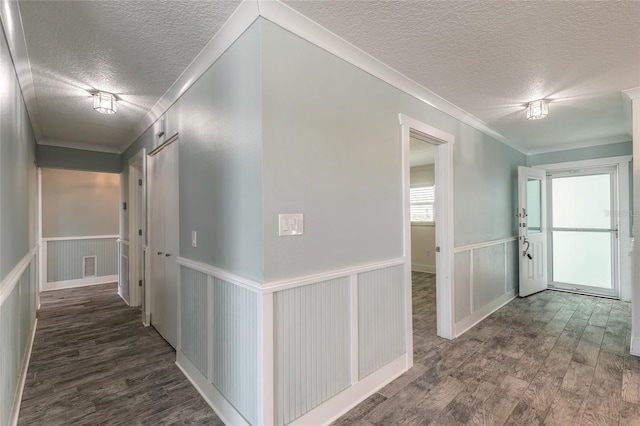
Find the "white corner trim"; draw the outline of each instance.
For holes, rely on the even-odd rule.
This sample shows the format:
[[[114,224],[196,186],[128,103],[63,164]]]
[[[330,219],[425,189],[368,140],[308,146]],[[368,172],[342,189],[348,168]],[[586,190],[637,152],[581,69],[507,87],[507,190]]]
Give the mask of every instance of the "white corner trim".
[[[624,90],[621,91],[625,94],[631,99],[633,100],[640,99],[640,87],[635,87],[637,88],[633,88]]]
[[[102,145],[91,144],[78,142],[64,141],[44,138],[38,141],[39,145],[51,146],[55,147],[75,149],[89,151],[118,154],[121,154],[122,151],[117,147]]]
[[[280,1],[258,0],[259,12],[261,16],[317,46],[423,102],[463,123],[468,125],[526,155],[526,150],[516,144],[499,133],[484,122],[412,80],[318,24]]]
[[[2,305],[11,293],[20,279],[29,264],[30,264],[34,257],[37,249],[37,247],[29,251],[20,261],[9,273],[2,281],[0,284],[0,306]]]
[[[120,235],[98,235],[96,236],[78,236],[62,237],[44,238],[40,241],[46,242],[57,241],[62,241],[85,240],[108,239],[113,239],[118,240]]]
[[[36,97],[35,88],[26,43],[19,6],[19,2],[15,1],[4,0],[0,3],[2,6],[0,9],[0,16],[13,62],[13,64],[32,127],[36,141],[42,138],[40,127],[39,111]]]
[[[185,258],[179,256],[175,259],[177,264],[224,280],[244,288],[254,291],[259,291],[262,287],[262,282],[239,276],[211,265]]]
[[[636,356],[640,357],[640,338],[632,338],[631,341],[630,354]]]
[[[496,240],[492,240],[484,242],[471,244],[463,246],[455,247],[454,249],[454,253],[459,253],[471,250],[474,250],[495,245],[502,244],[514,241],[517,241],[518,237],[514,236],[510,237]]]
[[[38,319],[35,317],[28,343],[27,350],[23,358],[19,384],[17,393],[15,395],[9,424],[13,426],[17,426],[18,422],[20,409],[29,364],[32,352],[35,335],[36,332]]]
[[[191,362],[179,349],[176,353],[176,365],[182,372],[189,381],[222,421],[225,425],[249,426],[249,424],[244,418],[208,380]]]
[[[406,355],[403,355],[382,367],[358,382],[353,384],[344,390],[298,418],[289,424],[293,426],[324,425],[330,424],[386,385],[394,380],[408,370]]]
[[[455,337],[459,337],[467,331],[479,323],[493,313],[508,303],[516,297],[515,290],[512,289],[505,294],[495,299],[491,302],[485,305],[468,316],[455,324]]]
[[[120,148],[124,151],[163,115],[174,102],[194,83],[249,27],[258,17],[258,7],[257,0],[244,0],[225,23],[165,93],[137,125],[126,141]]]
[[[263,292],[269,293],[321,282],[339,278],[352,276],[352,275],[375,270],[406,264],[406,259],[404,256],[398,258],[352,266],[350,267],[327,271],[288,279],[267,281],[262,286]]]
[[[118,282],[118,275],[110,275],[108,276],[104,276],[90,277],[79,279],[70,280],[53,282],[48,282],[44,283],[42,291],[48,291],[72,288],[82,287],[103,284]]]
[[[620,135],[602,139],[587,140],[580,142],[566,144],[562,144],[530,149],[527,151],[527,155],[535,155],[548,153],[565,151],[600,146],[620,143],[631,142],[632,139],[630,135]]]

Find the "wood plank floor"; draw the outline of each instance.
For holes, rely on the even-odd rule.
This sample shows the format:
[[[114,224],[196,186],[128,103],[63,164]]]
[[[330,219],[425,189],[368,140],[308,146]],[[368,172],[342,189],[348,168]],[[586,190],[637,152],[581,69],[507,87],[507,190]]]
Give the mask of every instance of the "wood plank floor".
[[[220,420],[175,365],[175,352],[152,327],[144,327],[141,323],[140,310],[126,306],[116,293],[116,284],[103,285],[42,293],[37,329],[20,411],[19,425],[70,425],[203,424],[222,425]]]
[[[435,336],[435,275],[414,272],[413,282],[414,346],[415,367],[366,400],[337,421],[335,425],[457,425],[640,425],[640,359],[628,354],[630,335],[630,307],[628,303],[587,296],[547,291],[523,299],[517,298],[455,341],[448,341]]]

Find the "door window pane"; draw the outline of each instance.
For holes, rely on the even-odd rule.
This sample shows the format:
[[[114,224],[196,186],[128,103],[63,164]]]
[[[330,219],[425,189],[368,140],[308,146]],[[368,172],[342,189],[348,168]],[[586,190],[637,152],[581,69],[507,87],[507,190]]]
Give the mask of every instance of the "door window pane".
[[[553,281],[557,282],[612,289],[612,263],[611,242],[612,234],[607,232],[580,232],[554,231],[552,235],[553,241]]]
[[[599,174],[597,175],[562,177],[552,179],[553,228],[560,228],[611,229],[611,174]]]
[[[527,185],[527,216],[526,221],[528,229],[528,234],[539,233],[541,232],[541,211],[542,207],[541,198],[541,187],[542,183],[540,179],[528,178]]]

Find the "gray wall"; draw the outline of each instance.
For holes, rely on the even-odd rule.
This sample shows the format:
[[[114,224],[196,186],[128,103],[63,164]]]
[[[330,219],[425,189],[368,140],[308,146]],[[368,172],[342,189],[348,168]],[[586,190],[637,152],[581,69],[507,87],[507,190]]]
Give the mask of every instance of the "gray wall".
[[[557,163],[595,159],[609,157],[632,155],[632,141],[619,143],[595,146],[586,148],[574,149],[527,156],[527,165],[530,166]]]
[[[165,114],[167,137],[179,134],[180,186],[180,255],[218,267],[239,275],[259,280],[263,279],[262,166],[260,47],[259,26],[253,25],[225,53]],[[149,128],[123,155],[123,164],[127,165],[130,158],[143,148],[149,152],[162,143]],[[198,248],[191,248],[191,231],[198,231]],[[125,213],[122,231],[128,230],[128,218]],[[123,185],[128,185],[128,173],[123,173]],[[127,191],[123,191],[123,197],[128,197]]]
[[[92,171],[116,173],[120,173],[122,169],[121,155],[114,153],[108,153],[76,149],[42,145],[37,145],[37,162],[39,167]]]
[[[0,426],[9,423],[22,372],[21,368],[34,324],[36,306],[35,302],[37,275],[37,262],[33,256],[25,270],[18,276],[12,289],[2,287],[11,283],[4,280],[13,271],[35,246],[36,189],[35,140],[4,33],[4,28],[0,28],[0,35],[0,281],[4,281],[0,287],[0,295],[7,291],[6,300],[0,300]]]
[[[482,133],[444,114],[300,38],[265,20],[261,20],[262,30],[264,180],[265,280],[279,279],[402,255],[402,175],[400,131],[397,113],[403,113],[455,135],[454,170],[455,246],[515,236],[517,232],[515,217],[517,165],[525,165],[525,156]],[[278,237],[277,217],[279,213],[304,213],[305,234],[297,237]]]
[[[119,198],[119,175],[110,173],[89,172],[72,170],[42,169],[41,173],[42,185],[42,238],[111,235],[117,235],[119,228],[118,220]]]

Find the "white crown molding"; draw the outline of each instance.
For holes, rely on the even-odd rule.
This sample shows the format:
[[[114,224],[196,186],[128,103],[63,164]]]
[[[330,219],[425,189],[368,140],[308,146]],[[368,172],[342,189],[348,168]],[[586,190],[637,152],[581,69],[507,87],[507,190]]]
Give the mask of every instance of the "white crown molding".
[[[280,1],[264,0],[258,0],[259,12],[261,16],[317,46],[406,93],[461,122],[470,126],[520,152],[526,155],[526,150],[508,139],[484,122],[412,80],[333,33]]]
[[[64,141],[44,138],[39,141],[38,144],[41,145],[75,149],[89,151],[120,154],[123,152],[117,147],[103,145],[99,145],[68,141]]]
[[[31,123],[36,141],[40,140],[42,136],[39,123],[39,111],[35,93],[35,89],[21,17],[18,1],[5,0],[1,0],[0,15],[0,19],[7,41],[22,94]]]
[[[630,99],[635,100],[640,99],[640,87],[635,87],[637,88],[625,89],[627,90],[622,90],[623,93],[627,95]]]
[[[526,155],[535,155],[556,152],[579,149],[626,142],[630,142],[632,139],[630,135],[620,135],[607,138],[590,140],[579,142],[566,144],[554,145],[546,147],[534,148],[527,151]]]
[[[257,0],[244,0],[215,35],[151,109],[146,115],[136,126],[127,141],[120,147],[123,152],[174,104],[187,89],[193,85],[209,68],[249,27],[259,17]]]

